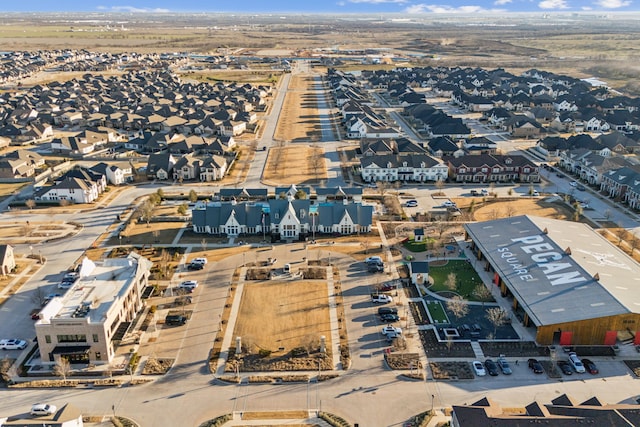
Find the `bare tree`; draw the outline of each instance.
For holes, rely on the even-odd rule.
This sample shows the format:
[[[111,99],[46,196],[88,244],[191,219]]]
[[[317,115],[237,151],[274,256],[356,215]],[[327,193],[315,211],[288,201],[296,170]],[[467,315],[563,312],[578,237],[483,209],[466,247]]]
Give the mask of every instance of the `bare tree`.
[[[159,239],[160,231],[158,230],[153,230],[152,234],[154,238],[154,242],[157,243],[158,243]]]
[[[632,234],[630,238],[627,241],[630,247],[631,256],[633,257],[635,251],[640,245],[640,241],[636,235]]]
[[[491,300],[492,298],[492,294],[488,287],[482,283],[478,285],[477,285],[472,292],[473,296],[475,297],[482,302],[483,306],[485,302]]]
[[[30,298],[32,302],[39,306],[40,307],[44,305],[46,298],[45,290],[42,286],[38,286],[34,291]]]
[[[206,251],[207,247],[207,242],[206,238],[203,238],[200,243],[201,247],[203,252]]]
[[[169,265],[171,258],[170,254],[164,249],[162,249],[158,262],[158,270],[161,277],[164,278],[168,277],[169,269],[170,265]]]
[[[494,331],[493,332],[495,336],[498,327],[506,323],[508,319],[509,315],[508,315],[507,311],[500,307],[492,307],[487,310],[486,318],[491,322],[494,327]]]
[[[365,255],[366,254],[368,254],[368,251],[371,245],[371,242],[367,239],[365,237],[365,241],[364,239],[360,244],[362,248],[363,247]]]
[[[454,292],[457,288],[457,274],[453,272],[452,272],[448,274],[446,279],[444,283],[444,286],[448,289]]]
[[[488,215],[489,219],[494,220],[500,218],[500,213],[499,211],[495,209],[491,209],[488,213]]]
[[[506,216],[509,217],[509,218],[514,216],[516,212],[515,206],[514,206],[511,204],[507,204],[506,208]]]
[[[317,182],[319,178],[319,173],[320,169],[324,166],[324,158],[323,154],[322,149],[316,146],[312,146],[312,153],[309,159],[311,168],[313,169],[316,180]]]
[[[619,227],[615,229],[614,233],[617,239],[617,245],[620,247],[626,236],[627,232],[625,228],[621,226],[617,226]]]
[[[388,186],[387,182],[383,181],[377,181],[376,184],[377,189],[381,197],[385,197],[384,196],[388,188]]]
[[[56,363],[53,369],[53,374],[57,376],[62,377],[63,381],[65,381],[71,372],[71,365],[68,359],[64,357],[61,357],[58,363]]]
[[[138,209],[140,217],[146,222],[148,228],[149,226],[150,228],[150,221],[153,216],[153,214],[155,210],[156,205],[149,199],[144,202]]]
[[[29,199],[25,201],[25,206],[29,208],[31,211],[36,205],[36,204],[35,200],[31,199]]]
[[[448,300],[446,304],[447,310],[451,312],[455,317],[459,319],[467,315],[469,311],[469,306],[465,300],[460,296],[455,296]]]
[[[444,180],[436,180],[434,185],[438,191],[437,190],[436,195],[442,195],[444,194],[443,190],[445,186],[445,184]]]

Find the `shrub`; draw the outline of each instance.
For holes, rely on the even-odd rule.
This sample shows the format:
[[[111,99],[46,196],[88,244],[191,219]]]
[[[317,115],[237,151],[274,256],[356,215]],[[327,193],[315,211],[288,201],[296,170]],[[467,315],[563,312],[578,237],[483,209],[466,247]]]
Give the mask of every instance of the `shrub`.
[[[262,358],[265,358],[270,356],[271,354],[271,350],[265,349],[261,349],[258,351],[258,355]]]

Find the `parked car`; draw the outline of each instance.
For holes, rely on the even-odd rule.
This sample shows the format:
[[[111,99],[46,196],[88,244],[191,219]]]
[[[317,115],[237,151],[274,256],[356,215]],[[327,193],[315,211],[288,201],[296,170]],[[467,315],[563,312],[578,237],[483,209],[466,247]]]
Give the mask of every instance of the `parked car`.
[[[394,283],[385,283],[380,286],[379,291],[384,292],[392,291],[393,290],[397,289],[397,285]]]
[[[579,191],[585,191],[586,189],[585,187],[581,185],[577,185],[576,188]]]
[[[498,374],[498,367],[496,363],[491,359],[486,359],[484,365],[486,370],[490,376],[497,376]]]
[[[72,287],[74,283],[75,282],[65,282],[63,281],[57,285],[58,289],[61,289],[66,290]]]
[[[382,264],[374,263],[368,263],[367,266],[368,271],[372,273],[377,273],[384,272],[384,267]]]
[[[380,315],[380,319],[384,322],[390,323],[392,322],[396,322],[400,320],[399,316],[396,314],[388,313],[386,314],[382,314]]]
[[[198,286],[198,282],[195,280],[186,280],[188,281],[184,281],[178,286],[180,289],[184,289],[193,292]]]
[[[563,374],[568,375],[572,375],[573,371],[573,369],[570,364],[566,361],[562,360],[557,362],[558,367],[559,367]]]
[[[57,410],[57,407],[53,405],[45,404],[38,404],[40,403],[32,405],[31,409],[30,414],[34,416],[43,416],[55,414]]]
[[[530,194],[535,197],[536,197],[540,196],[539,192],[536,190],[535,190]]]
[[[579,373],[583,373],[586,371],[584,366],[579,358],[575,352],[570,352],[569,355],[569,362],[575,371],[575,372]]]
[[[529,359],[528,360],[528,367],[533,370],[534,374],[540,374],[544,373],[544,370],[541,363],[536,359],[532,358],[531,358]]]
[[[17,339],[3,339],[1,340],[0,341],[0,349],[5,350],[21,350],[27,347],[27,343],[25,340]]]
[[[481,190],[481,195],[484,196],[488,196],[489,194],[488,190],[484,189]]]
[[[486,376],[486,371],[484,367],[481,362],[477,361],[473,361],[472,364],[472,366],[477,377],[478,376]]]
[[[187,267],[188,270],[200,270],[204,269],[204,264],[191,262]]]
[[[508,362],[506,359],[505,355],[501,354],[497,359],[497,363],[501,371],[504,375],[511,375],[512,371]]]
[[[405,203],[406,208],[407,207],[417,207],[418,205],[418,201],[416,200],[410,200]]]
[[[397,314],[398,312],[397,308],[393,307],[381,307],[379,308],[378,309],[378,313],[379,315],[388,314]]]
[[[479,194],[479,192],[477,190],[473,189],[471,190],[470,191],[470,195],[473,196],[478,196]]]
[[[367,257],[364,262],[367,264],[383,264],[383,261],[381,257],[379,256],[370,256],[372,257]]]
[[[575,181],[571,181],[570,184],[572,187],[577,187],[578,183]]]
[[[593,375],[598,374],[599,372],[594,362],[589,359],[585,359],[587,358],[581,360],[582,363],[586,371]]]
[[[449,200],[448,200],[443,203],[442,203],[441,207],[446,207],[444,208],[451,207],[457,207],[456,203]]]
[[[187,320],[186,316],[178,315],[167,315],[165,318],[165,324],[169,326],[180,326],[185,324]]]
[[[389,324],[389,325],[384,326],[380,332],[384,335],[392,334],[401,335],[403,330],[399,327],[394,327],[394,326]]]
[[[390,303],[394,300],[391,296],[384,294],[371,294],[371,299],[373,303],[384,303],[382,304]]]
[[[193,263],[194,263],[206,265],[207,263],[207,259],[203,257],[197,257],[199,258],[195,258],[190,262]]]
[[[401,335],[395,332],[391,332],[385,335],[386,339],[387,342],[391,344],[393,341],[393,340],[401,337]]]

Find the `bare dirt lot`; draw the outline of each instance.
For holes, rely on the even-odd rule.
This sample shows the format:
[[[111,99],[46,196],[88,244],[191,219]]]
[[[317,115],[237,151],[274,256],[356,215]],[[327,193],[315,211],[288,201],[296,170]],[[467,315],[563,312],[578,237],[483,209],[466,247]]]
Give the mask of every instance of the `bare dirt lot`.
[[[319,141],[321,136],[320,124],[315,93],[313,87],[315,80],[314,76],[304,75],[294,75],[291,79],[281,112],[279,118],[274,138],[278,140],[297,142],[297,141],[312,142]]]
[[[286,353],[294,348],[319,345],[319,336],[324,335],[327,340],[327,348],[331,349],[330,338],[330,323],[326,282],[313,280],[279,281],[246,282],[245,285],[237,321],[233,335],[242,337],[243,346],[251,349],[250,353],[255,353],[262,349],[276,352],[282,347]]]
[[[529,215],[567,220],[571,218],[572,214],[572,210],[564,204],[560,202],[549,203],[542,199],[536,199],[525,198],[516,200],[500,201],[493,201],[477,208],[474,212],[473,218],[477,221],[483,221],[511,216],[524,215]],[[463,204],[457,204],[462,209],[468,206],[470,202],[467,197],[463,199],[455,199]]]
[[[263,181],[268,184],[276,185],[297,184],[314,184],[322,180],[327,178],[324,155],[322,148],[300,145],[299,144],[272,148],[269,152],[265,169],[263,176]]]

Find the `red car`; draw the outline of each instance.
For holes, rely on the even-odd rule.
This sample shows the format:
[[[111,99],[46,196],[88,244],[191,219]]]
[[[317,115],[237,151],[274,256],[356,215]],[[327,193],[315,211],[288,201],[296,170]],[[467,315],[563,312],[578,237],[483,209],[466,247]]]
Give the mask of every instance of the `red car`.
[[[393,284],[383,284],[379,289],[380,292],[386,292],[397,289],[397,285]]]

